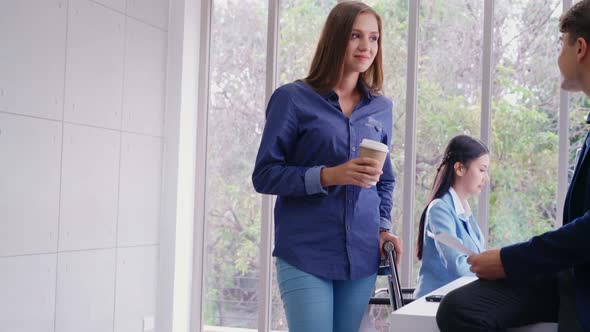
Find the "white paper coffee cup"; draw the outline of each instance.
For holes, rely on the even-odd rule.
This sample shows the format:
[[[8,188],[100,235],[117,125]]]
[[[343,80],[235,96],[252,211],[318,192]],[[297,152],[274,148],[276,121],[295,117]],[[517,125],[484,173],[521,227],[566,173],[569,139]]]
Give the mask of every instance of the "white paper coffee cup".
[[[389,151],[388,146],[378,141],[368,139],[364,138],[361,142],[359,152],[361,157],[366,157],[374,159],[378,161],[379,163],[377,167],[381,171],[386,157]],[[368,180],[364,180],[365,183],[372,185],[376,185],[376,183]]]

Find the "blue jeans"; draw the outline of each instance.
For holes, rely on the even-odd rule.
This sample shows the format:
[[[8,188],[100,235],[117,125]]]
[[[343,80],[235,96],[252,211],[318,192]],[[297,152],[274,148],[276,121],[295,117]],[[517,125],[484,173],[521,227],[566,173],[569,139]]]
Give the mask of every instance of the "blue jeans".
[[[358,332],[369,299],[375,284],[376,274],[359,280],[331,280],[323,278],[301,271],[278,257],[276,263],[278,284],[290,332],[330,332],[334,331],[341,332]]]

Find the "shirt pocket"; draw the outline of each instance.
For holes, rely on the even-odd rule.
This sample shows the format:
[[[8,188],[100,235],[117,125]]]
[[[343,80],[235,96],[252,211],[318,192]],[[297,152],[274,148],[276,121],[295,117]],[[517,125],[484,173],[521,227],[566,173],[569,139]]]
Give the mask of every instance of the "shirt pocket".
[[[382,142],[383,134],[383,128],[377,124],[373,124],[368,122],[361,126],[359,134],[360,141],[365,138],[377,141]]]

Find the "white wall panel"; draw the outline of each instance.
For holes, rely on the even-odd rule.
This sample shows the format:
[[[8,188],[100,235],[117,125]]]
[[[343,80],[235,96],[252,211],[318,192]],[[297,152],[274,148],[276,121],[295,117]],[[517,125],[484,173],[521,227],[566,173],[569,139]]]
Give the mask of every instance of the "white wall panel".
[[[60,122],[0,113],[0,252],[0,256],[40,253],[55,252],[57,248],[57,231],[58,227],[62,126]]]
[[[160,213],[161,171],[161,139],[153,137],[123,133],[122,140],[121,169],[118,233],[118,246],[126,246],[148,244],[156,244],[158,240],[158,225]]]
[[[54,326],[55,300],[56,272],[56,254],[38,255],[0,258],[0,300],[0,331],[13,332],[53,332]]]
[[[127,0],[127,14],[131,16],[151,24],[163,30],[167,30],[169,2],[168,0]]]
[[[163,123],[165,102],[168,0],[0,0],[0,332],[143,331],[143,319],[155,317],[158,265]]]
[[[151,246],[149,247],[144,247],[122,248],[118,249],[115,316],[115,332],[143,332],[143,322],[144,318],[151,318],[155,317],[158,261],[158,246]]]
[[[115,274],[115,248],[106,250],[99,250],[59,253],[58,264],[58,270],[55,332],[109,332],[113,330],[114,314]]]
[[[125,12],[126,0],[90,0],[99,3],[107,7],[123,13]]]
[[[115,245],[118,192],[118,182],[120,143],[120,133],[115,131],[76,125],[64,124],[64,145],[63,152],[61,213],[59,247],[59,251],[111,247]]]
[[[64,77],[66,30],[66,11],[67,1],[43,0],[21,0],[17,1],[0,1],[0,111],[37,116],[52,119],[61,119],[63,111]]]
[[[69,5],[68,26],[67,62],[66,71],[66,95],[64,113],[64,119],[71,122],[86,124],[108,128],[120,129],[123,67],[124,29],[124,15],[87,0],[71,0]]]
[[[126,45],[123,114],[123,130],[158,136],[162,135],[164,104],[164,95],[166,60],[166,33],[160,30],[133,19],[127,19],[127,40]]]

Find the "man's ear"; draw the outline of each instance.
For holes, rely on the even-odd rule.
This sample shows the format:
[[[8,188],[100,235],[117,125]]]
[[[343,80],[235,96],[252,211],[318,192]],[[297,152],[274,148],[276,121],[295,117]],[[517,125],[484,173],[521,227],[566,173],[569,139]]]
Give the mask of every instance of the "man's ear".
[[[576,45],[577,51],[576,57],[578,62],[582,62],[583,61],[587,58],[588,54],[588,45],[585,39],[581,37],[578,37],[576,41]]]

